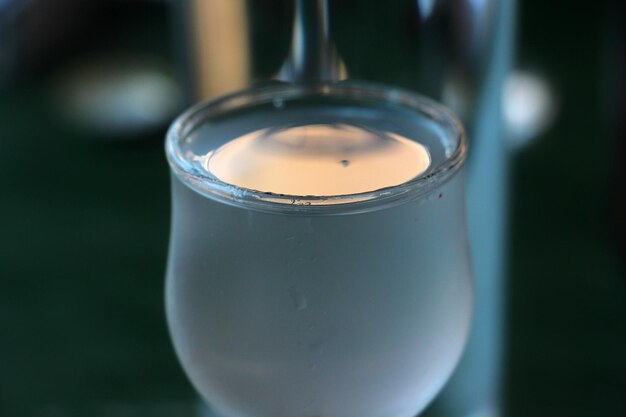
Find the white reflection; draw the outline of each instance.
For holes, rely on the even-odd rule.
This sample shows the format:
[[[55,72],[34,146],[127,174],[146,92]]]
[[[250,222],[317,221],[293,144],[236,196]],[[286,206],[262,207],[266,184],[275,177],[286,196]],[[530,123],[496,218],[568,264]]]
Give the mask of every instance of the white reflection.
[[[503,94],[503,114],[507,129],[513,145],[519,147],[524,145],[547,129],[553,120],[556,112],[556,105],[553,93],[547,81],[538,75],[525,72],[515,72],[509,75],[505,83]]]
[[[58,86],[59,102],[58,110],[75,125],[97,136],[112,138],[120,138],[148,132],[161,126],[179,110],[182,102],[182,95],[180,88],[166,68],[146,57],[126,57],[110,55],[81,62],[61,75]]]
[[[435,4],[435,0],[417,0],[417,3],[420,14],[424,20],[428,19],[432,13],[434,9]]]

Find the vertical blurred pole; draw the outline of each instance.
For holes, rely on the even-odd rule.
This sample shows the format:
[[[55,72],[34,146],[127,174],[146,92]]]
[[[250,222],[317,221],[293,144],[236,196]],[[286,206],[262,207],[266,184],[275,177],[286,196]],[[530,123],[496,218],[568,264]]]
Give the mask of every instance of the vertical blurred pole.
[[[295,17],[296,0],[180,0],[174,2],[174,16],[176,51],[183,66],[182,71],[182,81],[186,87],[189,104],[208,99],[250,86],[254,82],[274,78],[287,67],[286,62],[292,42],[292,33],[298,21]],[[303,2],[306,6],[310,4],[316,5],[317,0]],[[292,75],[283,73],[284,79],[290,79]]]
[[[247,10],[247,4],[245,0],[187,0],[187,15],[191,33],[191,51],[193,86],[192,96],[197,100],[212,98],[247,86],[250,82],[251,67],[250,61]]]
[[[507,248],[508,154],[507,143],[502,114],[502,101],[504,81],[511,68],[513,56],[515,0],[500,0],[496,6],[492,49],[487,57],[483,84],[478,89],[473,120],[464,122],[469,125],[470,151],[467,173],[467,194],[466,198],[469,233],[471,245],[475,288],[475,300],[473,324],[467,347],[461,362],[447,386],[431,408],[435,417],[496,417],[502,415],[503,354],[505,323],[505,259]]]

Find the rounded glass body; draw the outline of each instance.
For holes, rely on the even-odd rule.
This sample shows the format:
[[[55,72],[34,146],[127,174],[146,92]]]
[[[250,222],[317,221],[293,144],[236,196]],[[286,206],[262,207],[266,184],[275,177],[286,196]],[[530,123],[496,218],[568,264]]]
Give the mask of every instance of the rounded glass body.
[[[279,84],[238,93],[194,107],[175,122],[167,137],[167,153],[172,171],[173,211],[166,291],[167,318],[174,344],[183,366],[196,388],[218,413],[226,417],[291,417],[295,416],[360,417],[410,417],[421,411],[442,387],[460,357],[467,336],[471,312],[471,284],[465,221],[462,166],[466,151],[463,129],[453,116],[434,102],[403,91],[365,84],[343,83],[302,86]],[[298,125],[300,114],[309,125],[334,124],[334,117],[345,117],[353,126],[380,125],[379,117],[402,113],[410,123],[392,122],[385,129],[395,129],[414,138],[429,138],[425,142],[433,160],[427,170],[404,183],[365,192],[335,195],[289,195],[240,187],[224,182],[203,167],[195,153],[211,152],[233,139],[268,123],[273,111],[284,112],[284,108],[296,108],[289,126]],[[248,114],[269,114],[251,123]],[[352,109],[317,113],[317,108]]]

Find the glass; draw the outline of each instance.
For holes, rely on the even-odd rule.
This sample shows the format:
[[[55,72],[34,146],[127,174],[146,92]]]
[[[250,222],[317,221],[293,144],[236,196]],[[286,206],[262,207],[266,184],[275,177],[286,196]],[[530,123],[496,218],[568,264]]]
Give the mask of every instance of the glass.
[[[451,113],[433,101],[399,89],[363,83],[343,82],[299,85],[276,83],[243,91],[193,107],[172,124],[165,147],[172,172],[173,211],[166,291],[167,317],[176,352],[195,387],[221,416],[308,416],[410,417],[421,411],[444,385],[460,356],[468,334],[472,295],[464,207],[463,163],[467,150],[462,126]],[[350,172],[380,150],[379,138],[416,141],[428,152],[428,164],[413,178],[403,181],[394,167],[370,173],[370,177],[393,185],[354,193],[313,191],[299,194],[264,191],[234,185],[221,179],[255,164],[230,165],[231,172],[211,168],[211,162],[226,154],[227,145],[261,130],[265,136],[256,137],[257,143],[270,143],[276,155],[288,155],[307,147],[297,158],[315,156],[312,172],[286,171],[284,177],[324,174],[320,155],[342,156],[335,168]],[[323,142],[327,128],[343,146],[337,151],[336,141]],[[247,178],[257,184],[264,171],[260,170]],[[368,140],[350,144],[340,140],[357,137]],[[328,187],[340,187],[343,177],[339,175]],[[302,140],[303,125],[311,135]]]
[[[471,335],[461,363],[440,396],[429,409],[428,417],[498,416],[502,414],[502,387],[506,306],[505,302],[508,204],[510,151],[502,115],[501,99],[505,80],[513,62],[516,19],[516,0],[454,0],[450,1],[418,0],[374,1],[342,0],[328,1],[329,21],[327,34],[350,78],[386,83],[419,92],[448,106],[457,114],[466,128],[470,144],[466,172],[466,202],[475,291],[475,306]],[[189,96],[204,99],[236,89],[244,88],[257,81],[276,77],[284,68],[294,37],[299,1],[267,0],[261,2],[242,0],[191,0],[186,17],[193,30],[180,49],[188,52]],[[217,71],[223,62],[236,58],[237,71]],[[224,23],[221,28],[210,23],[216,20]]]

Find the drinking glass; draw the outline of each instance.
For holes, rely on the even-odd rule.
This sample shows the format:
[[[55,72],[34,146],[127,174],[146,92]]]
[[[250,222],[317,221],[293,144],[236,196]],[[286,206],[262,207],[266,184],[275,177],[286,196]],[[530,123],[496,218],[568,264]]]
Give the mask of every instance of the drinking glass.
[[[464,348],[471,316],[472,292],[464,207],[463,164],[467,150],[463,128],[454,115],[432,100],[400,89],[368,83],[328,82],[297,84],[274,82],[199,104],[180,116],[170,128],[165,147],[172,174],[173,214],[166,284],[166,311],[172,339],[183,368],[200,394],[222,417],[411,417],[422,411],[447,381]],[[414,164],[402,159],[414,155]]]
[[[466,205],[475,295],[472,329],[462,360],[446,387],[429,408],[428,417],[500,416],[503,412],[503,377],[505,373],[506,300],[508,236],[507,232],[510,150],[502,109],[505,81],[511,69],[515,50],[516,0],[397,0],[393,1],[331,0],[269,0],[259,1],[237,0],[192,0],[188,2],[177,2],[180,19],[177,47],[190,99],[205,99],[246,87],[257,81],[276,77],[283,69],[297,38],[298,8],[326,2],[329,14],[324,33],[350,78],[386,83],[419,92],[452,108],[465,126],[470,145],[466,166]]]

